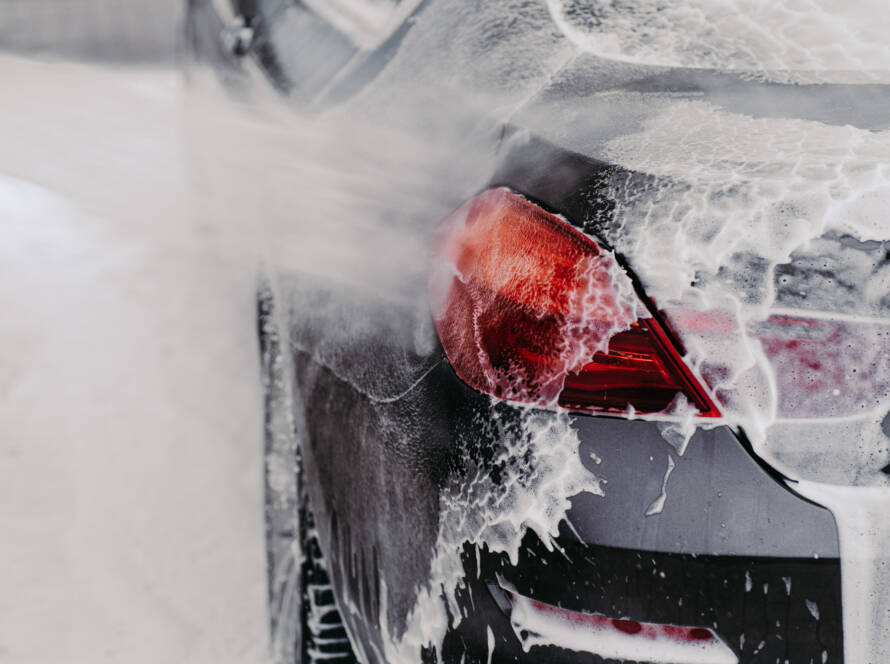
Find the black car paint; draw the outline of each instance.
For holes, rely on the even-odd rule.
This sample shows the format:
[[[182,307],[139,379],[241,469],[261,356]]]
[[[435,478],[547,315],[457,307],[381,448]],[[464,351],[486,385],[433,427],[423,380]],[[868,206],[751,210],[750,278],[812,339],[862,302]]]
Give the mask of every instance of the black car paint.
[[[504,556],[484,555],[485,565],[511,579],[523,578],[535,598],[563,606],[646,621],[712,626],[742,654],[768,661],[773,654],[796,664],[830,651],[832,661],[841,661],[838,537],[831,513],[797,496],[753,456],[738,433],[724,426],[696,432],[682,458],[664,441],[658,423],[576,414],[571,420],[580,440],[581,461],[606,482],[604,496],[577,495],[565,519],[573,526],[556,542],[561,549],[578,552],[567,567],[562,553],[543,550],[532,536],[527,537],[520,565],[513,567]],[[414,357],[402,380],[407,392],[396,400],[374,397],[315,361],[310,347],[325,321],[306,322],[306,307],[292,313],[291,332],[297,370],[294,388],[303,394],[307,416],[304,461],[321,540],[331,560],[335,585],[362,609],[365,621],[349,615],[353,631],[372,644],[379,636],[380,577],[401,580],[398,588],[389,587],[387,624],[398,632],[412,607],[416,590],[426,582],[436,540],[442,488],[483,466],[494,476],[504,469],[489,465],[497,450],[521,425],[517,409],[471,390],[455,376],[438,345],[429,357]],[[595,181],[604,166],[555,150],[553,169],[541,168],[542,180],[501,168],[492,184],[507,185],[554,204],[559,196],[546,190],[552,174],[559,186]],[[469,638],[486,621],[475,610],[490,603],[484,582],[467,569],[467,620],[445,643],[446,661],[485,661],[486,638]],[[353,339],[345,355],[376,367],[403,364],[415,341],[394,328],[386,334]],[[408,316],[385,301],[356,301],[350,315],[366,318],[371,307],[390,321],[404,321]],[[668,456],[677,461],[662,513],[646,516],[647,508],[661,491]],[[602,575],[646,577],[662,571],[667,575],[657,586],[597,581]],[[495,661],[510,651],[524,662],[508,622],[495,614],[496,635],[511,643]],[[818,622],[806,610],[805,601],[821,597]],[[548,661],[585,661],[581,655],[550,655]],[[689,598],[686,611],[670,612],[680,596]],[[745,571],[756,580],[756,590],[745,592]],[[783,617],[771,632],[766,626],[774,612]],[[318,298],[319,285],[292,284],[292,288],[313,290]],[[329,295],[342,303],[350,299],[342,293]],[[786,592],[783,578],[791,579],[791,592]],[[307,293],[295,297],[305,304]],[[793,634],[794,651],[787,648]]]
[[[489,656],[484,629],[490,625],[497,635],[494,661],[597,662],[599,657],[552,648],[523,653],[506,617],[492,599],[487,584],[499,573],[533,597],[567,608],[646,621],[713,626],[744,662],[791,661],[842,661],[837,528],[829,512],[797,496],[752,455],[742,435],[725,427],[697,433],[684,456],[678,458],[664,441],[656,423],[577,414],[571,421],[581,440],[582,461],[589,464],[592,451],[603,461],[591,469],[608,482],[604,496],[577,495],[556,543],[567,555],[546,550],[533,534],[526,537],[516,567],[501,555],[467,549],[465,586],[461,594],[463,618],[434,656],[446,661],[482,662]],[[412,356],[415,345],[395,324],[389,335],[356,338],[342,352],[377,371],[403,365],[404,395],[382,399],[321,363],[313,347],[327,320],[306,321],[306,307],[289,312],[295,390],[305,413],[303,463],[319,533],[340,602],[359,609],[343,611],[351,632],[372,660],[382,662],[381,618],[396,635],[404,626],[418,589],[426,583],[439,526],[440,500],[444,487],[479,466],[495,476],[503,469],[491,465],[495,451],[520,424],[516,409],[472,391],[455,376],[436,341],[428,356]],[[594,63],[577,61],[561,80],[556,80],[511,121],[501,137],[501,160],[489,186],[507,186],[554,210],[594,236],[609,225],[615,202],[605,193],[651,186],[649,175],[625,171],[559,146],[573,138],[559,128],[571,125],[572,104],[552,117],[556,126],[541,131],[547,112],[569,98],[583,100],[596,75],[579,84],[579,71],[595,71]],[[639,68],[621,81],[629,89],[673,91],[692,96],[708,94],[720,103],[745,106],[752,113],[770,114],[766,96],[736,93],[722,75]],[[234,71],[239,62],[215,46],[216,25],[206,2],[192,0],[191,26],[194,50]],[[302,303],[308,298],[338,299],[340,311],[350,310],[350,295],[285,274],[283,291]],[[286,89],[297,85],[276,56],[276,44],[260,39],[257,58],[273,82]],[[368,58],[335,101],[366,83],[385,63],[398,42],[389,41]],[[646,517],[646,508],[660,492],[668,455],[678,460],[662,513]],[[816,120],[824,108],[808,100],[806,91],[778,86],[766,92],[795,97],[797,106]],[[411,316],[383,299],[372,305],[395,323]],[[870,128],[886,127],[886,119],[871,113],[856,121]],[[819,599],[819,620],[807,613],[805,601]],[[370,303],[362,298],[349,315],[363,316]],[[380,617],[382,593],[388,593],[387,616]],[[882,99],[887,89],[876,86],[874,94]],[[382,578],[400,581],[383,588]]]

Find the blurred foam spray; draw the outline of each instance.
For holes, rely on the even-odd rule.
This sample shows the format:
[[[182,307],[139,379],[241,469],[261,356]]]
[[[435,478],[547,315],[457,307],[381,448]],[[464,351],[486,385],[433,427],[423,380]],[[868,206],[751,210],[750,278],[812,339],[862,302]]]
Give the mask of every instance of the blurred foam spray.
[[[191,222],[184,182],[180,75],[173,67],[179,0],[1,0],[0,5],[0,76],[4,87],[0,109],[0,485],[0,662],[257,662],[266,660],[259,395],[253,320],[254,269],[220,256]]]

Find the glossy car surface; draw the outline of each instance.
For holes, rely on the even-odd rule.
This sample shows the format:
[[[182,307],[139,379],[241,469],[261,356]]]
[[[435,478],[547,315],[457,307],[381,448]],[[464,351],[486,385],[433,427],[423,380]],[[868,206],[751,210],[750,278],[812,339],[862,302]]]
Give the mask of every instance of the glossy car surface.
[[[276,613],[281,553],[295,536],[289,520],[304,493],[334,595],[355,655],[360,661],[533,662],[843,662],[844,654],[840,544],[835,515],[793,489],[784,469],[767,462],[738,419],[697,420],[692,434],[679,446],[667,419],[494,397],[469,386],[443,346],[440,313],[429,313],[427,273],[406,272],[398,296],[306,274],[296,264],[269,276],[260,301],[260,329],[267,382],[268,452],[276,464],[300,454],[300,487],[270,502],[269,532],[273,622],[299,618]],[[441,221],[478,192],[505,191],[592,239],[626,271],[641,302],[660,324],[681,358],[687,338],[671,312],[649,296],[658,286],[621,246],[622,233],[630,233],[617,209],[656,207],[667,193],[693,186],[609,160],[604,144],[638,131],[665,109],[680,104],[708,105],[760,123],[788,120],[880,133],[890,125],[890,90],[886,84],[784,83],[731,71],[618,62],[566,49],[543,3],[508,2],[483,12],[474,2],[339,2],[328,4],[275,1],[208,2],[191,0],[188,33],[194,55],[211,63],[237,86],[252,76],[302,111],[360,108],[383,125],[423,138],[459,135],[474,147],[448,166],[452,151],[429,156],[452,178],[432,197],[427,216],[393,206],[384,212],[431,239]],[[784,275],[828,282],[825,293],[840,287],[845,272],[794,254],[774,268],[779,305],[806,312],[815,307],[781,284]],[[705,362],[693,374],[722,411],[736,396],[718,390]],[[881,246],[830,236],[824,241],[875,257],[875,271],[887,261]],[[352,20],[364,6],[379,10],[383,20]],[[479,154],[488,160],[486,168],[467,167]],[[302,648],[302,657],[314,661],[322,651]],[[875,478],[886,460],[875,458]],[[281,429],[295,429],[295,444]]]

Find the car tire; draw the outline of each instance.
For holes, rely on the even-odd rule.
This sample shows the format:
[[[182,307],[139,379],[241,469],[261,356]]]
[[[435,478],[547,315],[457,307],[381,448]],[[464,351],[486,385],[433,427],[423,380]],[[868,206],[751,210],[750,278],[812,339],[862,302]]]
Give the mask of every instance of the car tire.
[[[326,664],[356,664],[357,660],[353,653],[336,601],[302,478],[299,433],[293,413],[291,374],[282,346],[272,288],[264,283],[257,293],[257,315],[264,397],[264,486],[269,628],[273,660],[278,664],[309,664],[322,661]]]

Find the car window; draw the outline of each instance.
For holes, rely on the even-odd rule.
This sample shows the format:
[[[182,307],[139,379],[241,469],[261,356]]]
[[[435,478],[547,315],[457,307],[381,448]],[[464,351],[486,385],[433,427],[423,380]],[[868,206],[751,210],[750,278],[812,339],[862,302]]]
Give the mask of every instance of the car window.
[[[419,4],[419,0],[299,0],[305,5],[327,20],[347,37],[361,50],[373,50],[395,31],[408,15]]]
[[[397,35],[409,17],[420,5],[423,0],[232,0],[235,10],[251,24],[260,27],[260,36],[253,45],[254,54],[259,58],[265,71],[280,89],[286,90],[296,99],[305,102],[316,100],[321,94],[339,98],[353,94],[382,68],[392,50],[381,51],[381,47]]]

